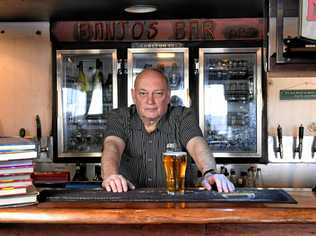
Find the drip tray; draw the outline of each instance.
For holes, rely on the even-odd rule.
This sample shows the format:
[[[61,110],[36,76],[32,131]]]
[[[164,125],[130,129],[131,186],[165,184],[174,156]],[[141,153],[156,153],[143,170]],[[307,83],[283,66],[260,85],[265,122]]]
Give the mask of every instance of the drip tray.
[[[122,193],[117,193],[107,192],[100,188],[96,189],[50,189],[42,190],[40,194],[40,201],[96,201],[119,202],[239,202],[270,203],[297,203],[286,191],[279,189],[265,189],[243,188],[236,189],[236,191],[232,193],[220,193],[213,191],[210,192],[202,189],[187,189],[183,195],[168,195],[164,189],[150,188],[146,188],[138,189]]]

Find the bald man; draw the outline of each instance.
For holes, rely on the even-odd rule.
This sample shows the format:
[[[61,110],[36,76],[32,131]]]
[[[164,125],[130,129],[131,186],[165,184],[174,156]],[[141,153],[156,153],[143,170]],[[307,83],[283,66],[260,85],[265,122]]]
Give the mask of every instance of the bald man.
[[[160,71],[153,69],[145,69],[136,77],[132,94],[134,105],[127,108],[114,109],[109,116],[105,136],[101,163],[102,169],[103,186],[107,191],[118,192],[125,192],[136,187],[165,187],[165,181],[162,154],[165,150],[168,143],[175,143],[183,150],[187,151],[195,162],[198,168],[203,174],[203,179],[202,184],[208,190],[212,189],[211,185],[215,184],[219,192],[230,192],[234,191],[234,186],[224,175],[215,173],[216,165],[215,160],[206,142],[203,137],[197,121],[191,109],[183,107],[173,107],[169,105],[171,92],[168,83],[167,79]]]

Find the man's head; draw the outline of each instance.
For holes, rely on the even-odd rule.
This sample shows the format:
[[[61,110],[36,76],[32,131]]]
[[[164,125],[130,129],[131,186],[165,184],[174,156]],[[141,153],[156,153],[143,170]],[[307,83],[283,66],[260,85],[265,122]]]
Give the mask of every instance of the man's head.
[[[135,104],[139,115],[143,122],[156,122],[166,113],[170,99],[170,90],[168,84],[167,78],[159,71],[155,69],[144,69],[141,73],[137,75],[134,85],[134,89],[132,89],[132,94],[133,100]]]

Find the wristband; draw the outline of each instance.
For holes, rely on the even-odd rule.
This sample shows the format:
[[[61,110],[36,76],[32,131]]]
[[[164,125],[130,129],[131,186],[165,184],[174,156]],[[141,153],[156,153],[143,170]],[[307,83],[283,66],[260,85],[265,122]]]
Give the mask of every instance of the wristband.
[[[207,176],[205,175],[209,173],[213,175],[218,173],[213,169],[209,169],[207,170],[203,173],[203,177]]]

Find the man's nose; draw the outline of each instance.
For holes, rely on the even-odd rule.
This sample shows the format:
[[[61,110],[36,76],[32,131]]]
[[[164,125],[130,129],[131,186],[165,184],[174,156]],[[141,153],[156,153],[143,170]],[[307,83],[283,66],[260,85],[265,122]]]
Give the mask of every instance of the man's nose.
[[[154,102],[154,98],[153,94],[148,94],[147,101],[148,104],[153,104]]]

